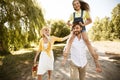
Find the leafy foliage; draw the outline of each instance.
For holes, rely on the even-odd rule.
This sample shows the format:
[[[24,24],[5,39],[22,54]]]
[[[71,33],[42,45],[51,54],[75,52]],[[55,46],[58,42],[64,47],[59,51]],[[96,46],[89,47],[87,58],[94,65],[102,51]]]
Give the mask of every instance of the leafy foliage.
[[[45,22],[41,8],[39,8],[34,0],[0,0],[0,34],[1,32],[0,37],[0,51],[5,50],[9,51],[11,49],[16,50],[22,47],[24,47],[24,45],[28,44],[32,41],[33,41],[37,40],[37,36],[36,35],[38,30],[40,30],[45,23]]]
[[[91,40],[97,41],[98,40],[112,40],[110,41],[116,40],[120,40],[120,4],[119,4],[113,9],[111,18],[107,17],[105,17],[101,19],[97,18],[96,19],[92,27],[89,32],[89,37],[90,35]]]
[[[66,26],[65,22],[61,20],[54,22],[50,25],[52,25],[51,28],[51,35],[52,35],[60,37],[64,37],[70,33],[70,29],[69,31],[68,26]]]

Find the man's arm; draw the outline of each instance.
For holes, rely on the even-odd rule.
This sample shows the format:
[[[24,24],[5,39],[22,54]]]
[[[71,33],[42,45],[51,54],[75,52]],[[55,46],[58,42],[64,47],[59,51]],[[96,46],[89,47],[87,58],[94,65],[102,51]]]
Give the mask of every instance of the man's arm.
[[[102,70],[98,60],[99,57],[97,53],[93,54],[92,55],[92,56],[94,60],[96,67],[96,71],[98,72],[102,72]]]

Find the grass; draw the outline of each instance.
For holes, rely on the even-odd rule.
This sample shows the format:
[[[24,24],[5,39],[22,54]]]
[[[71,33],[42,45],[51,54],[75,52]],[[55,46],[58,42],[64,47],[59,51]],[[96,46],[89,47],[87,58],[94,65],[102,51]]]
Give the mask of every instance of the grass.
[[[32,64],[33,60],[33,57],[34,55],[32,51],[31,53],[29,53],[18,55],[9,55],[4,57],[2,61],[3,63],[1,67],[0,65],[0,73],[1,77],[0,78],[3,78],[1,79],[0,80],[19,80],[19,78],[23,76],[24,75],[26,75],[26,72],[28,73],[30,72],[27,72],[28,71],[32,70],[31,69]],[[25,80],[26,79],[22,79],[20,80]]]
[[[33,64],[33,60],[35,55],[35,51],[34,50],[31,52],[27,52],[23,54],[22,53],[20,54],[12,55],[12,54],[5,56],[0,56],[0,63],[1,61],[0,70],[0,80],[32,80],[31,71]],[[54,52],[55,59],[59,56],[61,56],[63,48],[63,45],[62,47],[56,46],[55,45],[53,50]]]

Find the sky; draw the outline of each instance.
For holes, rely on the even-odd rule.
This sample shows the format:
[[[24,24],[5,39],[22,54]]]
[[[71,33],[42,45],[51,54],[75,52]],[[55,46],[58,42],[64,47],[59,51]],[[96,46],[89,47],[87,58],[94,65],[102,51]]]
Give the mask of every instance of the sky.
[[[73,10],[72,1],[74,0],[38,0],[38,5],[39,3],[41,7],[42,7],[45,19],[48,20],[52,19],[63,20],[67,22],[67,20],[68,20],[71,13],[73,13],[74,9]],[[90,5],[90,14],[93,21],[94,23],[94,19],[98,16],[100,18],[104,18],[105,16],[110,17],[111,15],[112,10],[119,2],[120,4],[120,0],[83,0],[86,2]],[[90,27],[91,25],[92,27],[92,24],[88,26],[88,30]]]

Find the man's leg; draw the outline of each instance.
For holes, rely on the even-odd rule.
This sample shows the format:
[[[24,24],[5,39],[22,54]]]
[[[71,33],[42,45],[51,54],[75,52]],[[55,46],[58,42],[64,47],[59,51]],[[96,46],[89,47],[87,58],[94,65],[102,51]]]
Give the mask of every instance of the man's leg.
[[[74,65],[72,61],[70,61],[70,80],[79,80],[78,73],[79,75],[78,71],[78,67]]]
[[[86,70],[86,66],[82,68],[78,68],[79,72],[79,80],[85,80]]]

